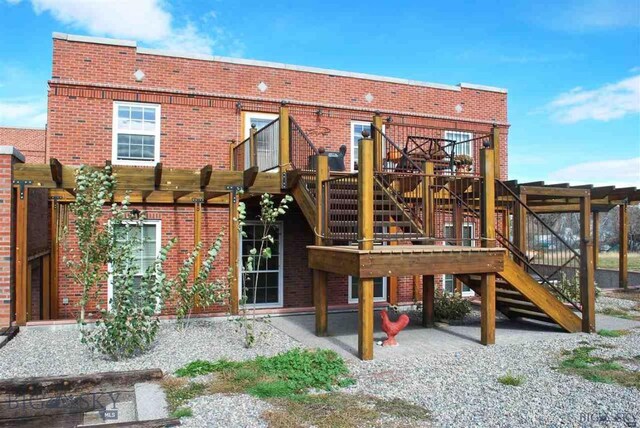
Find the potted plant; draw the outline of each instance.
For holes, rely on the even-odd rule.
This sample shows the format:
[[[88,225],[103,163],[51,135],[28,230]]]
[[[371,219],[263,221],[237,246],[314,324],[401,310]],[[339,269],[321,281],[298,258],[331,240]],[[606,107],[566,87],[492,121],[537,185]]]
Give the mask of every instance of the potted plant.
[[[473,158],[469,155],[464,154],[454,155],[454,163],[456,167],[456,173],[463,172],[471,172],[473,163]]]

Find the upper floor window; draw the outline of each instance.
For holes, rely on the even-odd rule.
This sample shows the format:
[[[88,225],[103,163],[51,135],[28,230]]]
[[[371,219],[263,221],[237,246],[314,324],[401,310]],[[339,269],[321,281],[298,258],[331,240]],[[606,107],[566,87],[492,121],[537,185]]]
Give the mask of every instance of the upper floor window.
[[[359,141],[362,137],[362,132],[365,131],[370,135],[372,135],[370,122],[356,121],[351,121],[351,146],[350,171],[358,171],[358,153]]]
[[[453,147],[453,156],[464,155],[469,156],[473,158],[474,148],[472,144],[473,134],[468,132],[452,131],[445,131],[444,136],[444,140],[450,140],[446,143],[450,144],[450,142],[455,142],[455,145]],[[450,145],[446,149],[447,153],[450,154],[452,149]]]
[[[159,162],[160,126],[160,105],[123,102],[114,102],[113,125],[113,163],[128,165],[149,165]]]

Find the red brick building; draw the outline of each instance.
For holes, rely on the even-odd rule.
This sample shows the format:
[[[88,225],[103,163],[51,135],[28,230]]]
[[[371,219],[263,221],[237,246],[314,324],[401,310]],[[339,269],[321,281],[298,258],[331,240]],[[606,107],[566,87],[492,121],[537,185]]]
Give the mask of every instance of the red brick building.
[[[499,160],[502,179],[506,178],[508,145],[507,94],[505,89],[463,83],[455,85],[430,83],[356,73],[242,59],[172,53],[138,47],[137,42],[60,34],[53,35],[53,69],[49,84],[46,156],[27,154],[27,162],[56,158],[64,165],[104,165],[106,160],[115,165],[131,165],[150,168],[160,162],[166,167],[185,168],[212,165],[214,170],[229,170],[231,164],[229,144],[247,139],[252,123],[259,128],[276,118],[281,104],[285,101],[292,116],[316,147],[337,152],[343,144],[347,148],[344,161],[346,171],[353,169],[357,141],[362,131],[368,128],[376,112],[384,118],[385,133],[401,145],[408,136],[417,134],[459,141],[470,141],[462,150],[477,160],[478,147],[474,146],[473,136],[490,134],[493,126],[498,126],[500,135]],[[279,225],[278,255],[264,270],[265,283],[259,300],[264,308],[307,308],[312,306],[311,272],[307,267],[306,246],[313,243],[314,233],[295,203]],[[147,236],[156,249],[172,237],[180,239],[169,261],[169,272],[175,271],[194,245],[193,207],[174,204],[141,205],[148,217]],[[222,228],[229,228],[229,204],[212,202],[203,205],[202,240],[208,245]],[[65,266],[60,262],[58,302],[60,318],[73,318],[76,314],[80,291],[65,274]],[[329,278],[329,305],[353,305],[352,281],[341,277]],[[415,296],[411,277],[398,280],[397,302],[411,302]],[[376,291],[379,301],[387,300],[387,279],[381,279]],[[227,244],[218,261],[220,274],[224,275],[229,256]],[[106,288],[101,298],[106,301],[109,292]]]

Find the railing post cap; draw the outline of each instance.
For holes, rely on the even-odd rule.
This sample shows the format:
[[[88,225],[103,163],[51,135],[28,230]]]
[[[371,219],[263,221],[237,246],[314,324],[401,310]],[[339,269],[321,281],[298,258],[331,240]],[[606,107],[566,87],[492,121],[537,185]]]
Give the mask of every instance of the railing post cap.
[[[369,138],[370,134],[370,132],[366,130],[363,130],[361,133],[362,137],[365,139]]]

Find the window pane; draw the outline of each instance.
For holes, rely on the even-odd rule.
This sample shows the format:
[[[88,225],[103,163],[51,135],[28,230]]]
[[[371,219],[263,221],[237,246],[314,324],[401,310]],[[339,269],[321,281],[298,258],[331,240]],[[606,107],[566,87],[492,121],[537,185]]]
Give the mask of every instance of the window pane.
[[[155,122],[155,115],[156,109],[154,108],[144,108],[144,118],[145,122]]]

